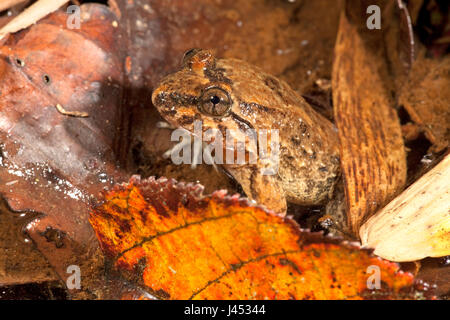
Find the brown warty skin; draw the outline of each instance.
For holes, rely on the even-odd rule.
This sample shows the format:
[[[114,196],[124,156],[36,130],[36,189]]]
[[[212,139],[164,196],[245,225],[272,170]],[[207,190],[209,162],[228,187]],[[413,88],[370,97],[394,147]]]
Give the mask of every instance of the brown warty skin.
[[[152,101],[165,120],[175,127],[181,127],[193,133],[195,120],[202,121],[202,133],[212,128],[220,131],[225,140],[227,128],[236,141],[247,141],[245,145],[246,154],[258,154],[258,144],[253,140],[246,139],[245,131],[253,128],[257,132],[263,129],[270,130],[278,129],[279,151],[278,161],[261,159],[258,155],[256,163],[236,164],[222,164],[223,168],[239,182],[248,197],[278,213],[286,214],[286,201],[303,205],[316,205],[326,202],[332,194],[339,174],[339,156],[337,131],[331,122],[313,110],[311,106],[284,82],[243,61],[232,59],[217,59],[207,50],[194,49],[188,52],[183,59],[183,66],[181,70],[164,78],[152,93]],[[264,174],[264,168],[276,168],[273,175]]]

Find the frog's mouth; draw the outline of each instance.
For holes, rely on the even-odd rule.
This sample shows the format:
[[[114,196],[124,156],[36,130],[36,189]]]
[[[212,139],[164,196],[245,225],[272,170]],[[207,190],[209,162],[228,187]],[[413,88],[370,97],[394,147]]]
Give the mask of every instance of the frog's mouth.
[[[232,119],[237,123],[240,129],[244,131],[249,130],[255,130],[252,124],[248,121],[233,112],[230,113]]]

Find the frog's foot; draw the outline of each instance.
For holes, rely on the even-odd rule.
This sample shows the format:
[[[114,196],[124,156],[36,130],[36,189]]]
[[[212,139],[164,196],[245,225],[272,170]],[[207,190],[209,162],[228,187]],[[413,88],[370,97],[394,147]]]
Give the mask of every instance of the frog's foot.
[[[345,196],[342,183],[340,183],[335,191],[335,193],[332,198],[327,202],[325,212],[327,213],[317,221],[323,229],[327,230],[330,235],[342,237],[356,241],[358,240],[351,232],[349,228],[347,220]]]
[[[156,123],[156,127],[162,129],[170,129],[172,130],[177,129],[171,125],[167,122],[163,121],[159,121]]]
[[[248,198],[266,207],[283,216],[286,216],[287,204],[285,194],[280,181],[278,180],[277,175],[267,175],[260,167],[254,166],[241,167],[227,167],[226,169],[241,185]]]
[[[160,121],[156,123],[157,128],[176,130],[174,129],[182,130],[182,140],[164,153],[163,158],[167,159],[173,154],[179,154],[180,151],[186,148],[191,149],[192,141],[192,134],[188,130],[181,128],[176,128],[172,127],[168,122]],[[202,156],[206,163],[212,165],[216,171],[218,170],[213,158],[209,152],[203,152],[207,147],[207,143],[201,142],[203,144],[193,143],[193,153],[191,167],[194,170],[197,166],[197,165],[202,163]]]

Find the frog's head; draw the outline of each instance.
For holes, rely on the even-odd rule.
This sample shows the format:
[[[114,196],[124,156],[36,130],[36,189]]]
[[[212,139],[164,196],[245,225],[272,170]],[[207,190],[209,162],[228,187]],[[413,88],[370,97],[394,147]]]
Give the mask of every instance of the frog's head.
[[[181,70],[162,79],[152,94],[152,102],[166,121],[176,127],[181,127],[191,132],[194,130],[194,121],[198,120],[202,122],[203,132],[211,128],[220,130],[225,137],[225,129],[245,130],[252,128],[250,122],[243,117],[239,106],[241,102],[239,97],[236,93],[236,88],[233,76],[233,66],[228,65],[225,59],[215,59],[210,51],[198,49],[192,49],[184,54]]]

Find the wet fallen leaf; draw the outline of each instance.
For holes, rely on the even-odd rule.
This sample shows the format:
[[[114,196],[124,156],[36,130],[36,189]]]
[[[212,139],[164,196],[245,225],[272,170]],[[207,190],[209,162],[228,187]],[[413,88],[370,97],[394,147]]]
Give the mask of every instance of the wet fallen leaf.
[[[99,249],[88,221],[88,210],[91,196],[120,176],[121,172],[116,169],[115,146],[121,119],[121,107],[122,52],[118,49],[116,29],[111,23],[117,19],[106,6],[92,4],[81,6],[81,29],[67,29],[67,13],[61,11],[55,12],[29,28],[10,35],[6,41],[0,45],[0,192],[12,211],[28,212],[33,211],[41,213],[38,220],[24,219],[22,223],[38,249],[62,279],[68,278],[67,267],[72,264],[80,265],[84,273],[83,264],[92,253]],[[0,283],[30,281],[31,272],[12,275],[13,269],[2,278],[4,256],[0,256]],[[55,108],[58,104],[70,111],[88,112],[89,118],[72,117],[60,112]],[[25,260],[19,255],[10,260]],[[31,268],[39,271],[39,265]],[[49,232],[59,236],[49,236]]]
[[[450,57],[444,57],[440,59],[432,59],[421,57],[415,62],[405,85],[402,89],[399,99],[399,104],[404,107],[418,128],[418,131],[424,132],[425,136],[432,144],[431,151],[436,152],[442,151],[449,146],[450,136],[450,75]]]
[[[448,300],[450,297],[450,256],[440,258],[428,258],[420,261],[420,269],[417,275],[423,281],[435,284],[437,287],[435,293],[437,296]]]
[[[358,299],[389,298],[394,299],[423,297],[421,292],[414,289],[414,278],[411,274],[400,271],[398,265],[376,257],[352,244],[302,230],[293,220],[279,216],[236,196],[227,196],[225,191],[218,191],[209,196],[203,196],[201,185],[177,183],[173,180],[150,178],[142,181],[137,177],[133,177],[128,184],[119,185],[104,194],[104,202],[92,211],[90,220],[105,254],[114,261],[115,267],[129,280],[139,285],[157,297],[164,299]],[[380,269],[381,288],[377,290],[368,289],[369,270]]]
[[[18,284],[32,282],[41,282],[53,280],[58,280],[57,276],[43,256],[28,243],[22,232],[23,225],[33,217],[36,218],[40,215],[34,212],[13,212],[8,206],[5,200],[0,197],[0,285],[11,284]],[[0,300],[2,291],[0,290]]]

